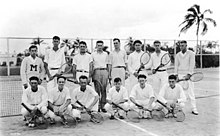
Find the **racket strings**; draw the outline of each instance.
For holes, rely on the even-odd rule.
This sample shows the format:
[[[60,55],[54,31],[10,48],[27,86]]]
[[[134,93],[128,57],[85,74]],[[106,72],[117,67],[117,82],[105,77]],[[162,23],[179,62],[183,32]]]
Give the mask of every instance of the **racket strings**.
[[[165,54],[161,59],[161,64],[166,65],[170,62],[170,58],[169,54]]]
[[[145,53],[141,56],[140,61],[142,64],[147,64],[148,63],[150,59],[150,55],[147,53]]]
[[[203,74],[199,72],[200,73],[196,73],[192,74],[192,77],[191,75],[190,80],[195,82],[198,81],[202,80],[203,78]]]

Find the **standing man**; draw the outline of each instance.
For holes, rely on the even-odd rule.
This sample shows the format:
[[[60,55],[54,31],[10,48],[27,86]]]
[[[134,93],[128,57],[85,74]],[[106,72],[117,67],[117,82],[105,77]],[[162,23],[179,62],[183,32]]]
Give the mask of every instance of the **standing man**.
[[[192,74],[195,66],[195,55],[191,50],[187,50],[187,42],[184,40],[183,39],[180,43],[180,50],[182,50],[178,53],[177,54],[175,58],[175,73],[179,75],[178,76],[179,78],[183,78],[185,75],[187,79],[188,77],[189,79],[190,74]],[[187,81],[180,82],[181,85],[185,84],[183,83],[188,83],[189,86],[187,90],[184,90],[190,101],[192,108],[192,114],[197,115],[198,115],[198,113],[196,105],[196,101],[194,91],[194,83],[189,80]]]
[[[146,70],[143,68],[138,74],[138,70],[140,67],[145,67],[145,66],[141,66],[140,59],[142,54],[145,53],[141,50],[142,46],[142,42],[139,40],[135,40],[133,44],[134,44],[135,48],[135,51],[131,53],[128,57],[128,69],[130,73],[130,77],[129,80],[130,80],[129,84],[128,95],[130,95],[131,90],[134,85],[138,83],[137,77],[139,74],[143,74],[147,76],[148,75]]]
[[[106,112],[105,108],[104,110],[104,106],[106,103],[106,90],[108,79],[109,78],[111,78],[109,72],[110,72],[109,63],[109,57],[107,53],[103,51],[103,46],[104,42],[102,41],[97,41],[96,44],[97,51],[92,53],[93,63],[93,70],[94,68],[93,77],[93,81],[97,81],[102,84],[102,88],[99,87],[101,86],[96,83],[98,82],[94,82],[95,86],[95,89],[101,98],[99,105],[99,111]]]
[[[79,77],[82,75],[84,75],[88,77],[88,82],[90,82],[92,77],[92,56],[85,51],[87,51],[87,47],[86,42],[82,41],[80,41],[79,46],[80,53],[73,57],[73,79],[77,82],[79,81]]]
[[[110,70],[110,74],[113,82],[116,77],[120,77],[120,78],[122,81],[122,85],[125,86],[125,74],[127,67],[127,57],[126,52],[120,49],[120,40],[118,38],[114,38],[113,41],[114,46],[115,50],[111,52],[109,57],[111,66]]]
[[[81,119],[81,112],[84,110],[82,109],[76,108],[74,107],[79,107],[81,106],[77,104],[77,100],[78,101],[82,104],[88,109],[86,110],[93,111],[98,111],[98,103],[99,97],[97,93],[92,87],[88,85],[88,77],[83,75],[79,77],[79,80],[80,86],[73,90],[73,92],[71,96],[72,100],[73,107],[72,112],[74,117],[76,117],[79,122]]]
[[[46,72],[48,76],[49,80],[47,84],[47,91],[49,92],[52,88],[56,87],[57,83],[56,78],[53,78],[54,75],[58,74],[58,71],[61,66],[65,63],[65,57],[64,52],[63,50],[59,48],[60,40],[61,39],[57,36],[54,36],[52,40],[54,41],[52,41],[53,45],[53,48],[48,50],[45,56],[45,64],[44,62],[45,66]],[[64,72],[64,69],[63,70]]]
[[[152,70],[153,75],[152,76],[153,80],[153,84],[152,85],[156,94],[159,94],[159,92],[162,86],[168,82],[168,74],[166,70],[168,65],[169,67],[170,63],[165,66],[160,67],[157,72],[156,70],[155,72],[155,70],[160,64],[162,56],[168,52],[166,52],[161,50],[161,42],[157,40],[155,41],[154,41],[153,45],[155,49],[155,52],[151,54],[151,59],[149,63],[150,66]]]
[[[29,78],[29,81],[30,87],[29,87],[23,91],[22,98],[22,103],[23,103],[34,113],[38,110],[39,110],[45,115],[47,112],[47,102],[48,96],[46,91],[44,87],[38,85],[39,83],[39,78],[35,76],[33,76]],[[34,122],[30,122],[29,120],[30,120],[31,113],[24,108],[21,109],[21,114],[23,115],[27,122],[26,124],[31,127],[35,125]]]
[[[39,83],[40,85],[44,77],[44,71],[45,73],[43,61],[38,57],[37,56],[37,46],[35,45],[33,45],[29,47],[30,56],[24,58],[21,64],[21,68],[20,70],[21,76],[23,87],[25,90],[29,85],[28,86],[29,79],[30,77],[35,76],[39,78]]]

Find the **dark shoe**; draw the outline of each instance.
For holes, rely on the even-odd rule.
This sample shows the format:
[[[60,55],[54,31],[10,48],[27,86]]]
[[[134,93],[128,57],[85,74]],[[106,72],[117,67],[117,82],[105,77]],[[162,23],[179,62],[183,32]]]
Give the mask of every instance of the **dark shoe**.
[[[109,119],[112,120],[116,119],[115,118],[112,114]]]
[[[54,125],[55,124],[55,120],[51,119],[50,122],[51,125]]]
[[[119,119],[125,119],[123,116],[119,116]]]
[[[104,109],[100,110],[104,113],[108,112]]]
[[[198,112],[196,111],[192,111],[192,114],[197,115],[198,115]]]
[[[76,116],[76,121],[79,122],[81,121],[81,118],[77,117]]]

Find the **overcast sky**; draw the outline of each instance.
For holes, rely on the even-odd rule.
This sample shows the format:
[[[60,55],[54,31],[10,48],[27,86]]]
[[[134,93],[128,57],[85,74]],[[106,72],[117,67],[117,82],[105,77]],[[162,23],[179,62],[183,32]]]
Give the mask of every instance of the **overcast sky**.
[[[179,25],[183,20],[188,8],[195,4],[201,5],[201,11],[208,9],[212,9],[213,13],[206,16],[215,19],[218,25],[214,29],[213,25],[209,25],[209,31],[204,37],[200,36],[200,39],[211,40],[219,40],[220,24],[220,9],[217,0],[174,0],[112,0],[64,0],[60,1],[56,0],[51,1],[45,0],[8,0],[1,3],[0,8],[1,21],[0,22],[0,37],[45,37],[50,38],[56,34],[62,38],[74,38],[78,37],[83,38],[106,38],[108,39],[117,37],[125,39],[131,36],[136,38],[154,39],[189,39],[193,40],[196,39],[195,33],[195,29],[191,29],[186,34],[182,34],[180,38],[178,36],[180,28]]]

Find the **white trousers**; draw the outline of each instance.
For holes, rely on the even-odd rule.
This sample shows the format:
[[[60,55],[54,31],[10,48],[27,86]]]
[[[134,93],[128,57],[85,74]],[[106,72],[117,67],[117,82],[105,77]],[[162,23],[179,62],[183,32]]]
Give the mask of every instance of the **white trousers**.
[[[112,105],[108,103],[106,103],[104,107],[108,113],[111,113],[109,114],[114,115],[115,112]],[[129,108],[129,106],[128,102],[124,102],[126,103],[119,104],[119,106],[126,110],[130,109]],[[123,110],[119,109],[118,108],[118,112],[121,116],[124,115],[125,112]]]
[[[55,119],[57,115],[55,115],[55,113],[50,110],[48,110],[47,115],[49,117],[52,119]],[[64,111],[70,114],[71,116],[72,107],[70,103],[67,108],[67,111]],[[58,107],[60,106],[56,106],[56,109],[60,108]]]
[[[21,114],[25,117],[29,117],[30,116],[30,112],[29,112],[24,108],[21,109]],[[47,107],[46,106],[42,106],[40,109],[40,111],[44,114],[48,113],[47,112]]]
[[[153,88],[155,93],[158,95],[160,90],[164,84],[165,85],[167,82],[168,84],[168,73],[165,71],[159,72],[157,71],[156,73],[152,75],[152,81],[153,79],[152,86]]]
[[[55,87],[57,87],[57,78],[56,77],[52,80],[47,82],[47,92],[49,92]],[[54,76],[57,72],[58,74],[58,70],[49,70],[49,71],[51,75],[52,76]]]

